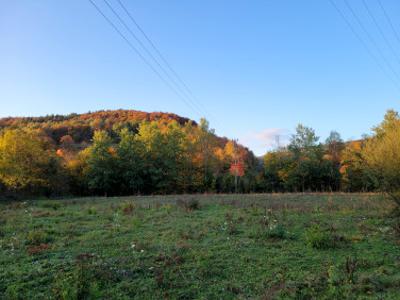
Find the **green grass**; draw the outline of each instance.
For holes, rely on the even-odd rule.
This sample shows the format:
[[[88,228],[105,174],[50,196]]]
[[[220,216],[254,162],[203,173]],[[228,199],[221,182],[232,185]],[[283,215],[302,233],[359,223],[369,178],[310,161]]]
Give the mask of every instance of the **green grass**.
[[[400,299],[400,253],[399,240],[392,228],[391,219],[387,217],[392,204],[381,196],[370,194],[279,194],[265,195],[250,195],[166,196],[110,198],[88,198],[61,200],[43,200],[8,203],[0,203],[0,299],[239,299]]]

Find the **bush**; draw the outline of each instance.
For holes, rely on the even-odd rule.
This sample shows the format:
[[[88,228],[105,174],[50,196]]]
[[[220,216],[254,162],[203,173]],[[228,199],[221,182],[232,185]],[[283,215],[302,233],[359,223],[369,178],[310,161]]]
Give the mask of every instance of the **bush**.
[[[269,238],[276,239],[284,239],[288,237],[288,233],[285,227],[281,224],[278,224],[270,226],[266,232],[266,236]]]
[[[200,204],[198,200],[196,199],[193,198],[189,199],[178,199],[176,202],[177,206],[178,206],[185,209],[187,211],[191,211],[200,209]]]
[[[132,202],[126,202],[121,205],[122,214],[123,213],[125,215],[132,215],[134,210],[135,210],[135,204]]]
[[[99,281],[101,278],[102,272],[108,272],[107,268],[102,269],[98,266],[94,265],[92,261],[93,257],[86,254],[82,254],[77,257],[76,267],[69,272],[61,271],[57,274],[56,274],[53,285],[53,292],[57,299],[102,299],[102,295],[99,288]]]
[[[308,245],[316,249],[328,249],[337,248],[346,244],[348,241],[344,236],[337,234],[333,228],[325,229],[322,228],[318,225],[314,225],[306,231],[305,236]]]
[[[47,234],[47,232],[40,230],[34,230],[36,231],[32,231],[28,232],[27,239],[27,244],[32,245],[38,245],[47,243],[52,241],[52,237],[51,236]]]
[[[266,237],[266,238],[275,239],[285,239],[290,237],[289,232],[287,231],[285,226],[281,223],[279,221],[276,215],[273,214],[271,209],[266,209],[265,214],[261,220],[260,222],[262,229],[262,235]]]
[[[90,215],[96,215],[97,214],[97,210],[93,207],[89,207],[87,210],[87,213]]]

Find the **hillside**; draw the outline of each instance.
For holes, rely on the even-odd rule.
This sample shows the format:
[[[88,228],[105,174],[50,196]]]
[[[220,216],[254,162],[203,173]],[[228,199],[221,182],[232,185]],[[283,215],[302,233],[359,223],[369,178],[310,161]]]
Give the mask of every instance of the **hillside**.
[[[144,121],[152,122],[157,121],[164,123],[175,121],[182,126],[189,122],[194,126],[198,125],[196,121],[178,115],[173,113],[161,112],[147,112],[136,110],[126,110],[120,109],[118,110],[103,110],[81,114],[74,113],[66,115],[50,115],[35,117],[10,117],[0,118],[0,130],[8,128],[13,129],[20,128],[42,129],[51,140],[54,145],[61,145],[63,137],[70,136],[77,149],[84,148],[91,143],[94,132],[98,130],[105,130],[111,133],[115,129],[127,127],[133,131],[136,131],[140,123]],[[224,147],[229,140],[228,138],[224,137],[215,136],[220,147]],[[237,146],[247,152],[250,150],[242,145]]]
[[[204,119],[199,126],[195,121],[170,113],[154,112],[150,113],[132,110],[108,110],[82,114],[54,115],[39,117],[12,117],[0,119],[0,151],[4,152],[7,159],[1,163],[5,172],[4,176],[0,176],[0,193],[2,183],[8,192],[19,194],[44,193],[62,195],[70,193],[79,195],[100,194],[165,193],[196,192],[211,190],[232,191],[237,187],[233,181],[231,164],[240,162],[241,176],[247,175],[247,179],[240,184],[241,189],[250,190],[257,162],[252,152],[246,148],[224,137],[217,136]],[[22,160],[28,158],[30,166]]]
[[[149,113],[135,110],[104,110],[102,111],[90,112],[82,114],[56,115],[50,115],[38,117],[9,117],[0,119],[0,129],[9,128],[27,128],[43,129],[46,134],[52,139],[54,143],[59,144],[63,136],[70,135],[74,142],[78,144],[84,142],[88,143],[91,141],[93,134],[96,130],[105,130],[110,131],[117,126],[124,126],[137,127],[140,122],[145,121],[164,121],[168,122],[174,120],[182,125],[190,121],[196,126],[196,122],[172,113],[154,112]]]

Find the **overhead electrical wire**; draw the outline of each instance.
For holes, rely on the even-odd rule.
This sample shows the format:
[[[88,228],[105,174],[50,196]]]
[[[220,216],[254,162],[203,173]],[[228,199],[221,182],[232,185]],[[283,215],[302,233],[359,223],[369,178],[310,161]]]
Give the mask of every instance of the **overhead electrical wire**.
[[[387,67],[388,67],[398,80],[400,81],[400,77],[396,70],[393,67],[386,57],[376,41],[373,37],[368,31],[360,19],[357,15],[354,10],[348,2],[349,1],[345,0],[344,1],[347,7],[350,11],[352,15],[370,41],[374,46],[379,54],[381,58],[385,63]]]
[[[179,93],[173,85],[164,78],[161,74],[148,60],[131,42],[118,28],[111,19],[107,17],[107,16],[96,4],[93,0],[88,0],[98,12],[106,21],[118,34],[129,46],[131,50],[137,54],[146,65],[156,74],[158,78],[176,94],[186,105],[200,116],[202,116],[201,112],[200,112],[184,97]]]
[[[392,22],[391,19],[387,13],[386,9],[384,7],[381,2],[381,0],[378,0],[378,3],[382,10],[386,19],[392,30],[394,34],[394,35],[399,43],[400,43],[400,36],[397,31]]]
[[[363,46],[366,51],[379,68],[382,72],[396,87],[400,92],[400,87],[397,81],[393,79],[391,75],[388,73],[379,60],[364,40],[358,33],[346,16],[333,0],[328,0],[336,11],[337,11],[340,16],[352,32],[353,34],[356,38]]]
[[[126,7],[122,2],[121,0],[117,0],[117,1],[128,17],[136,27],[141,33],[151,47],[160,59],[179,82],[184,88],[189,95],[190,95],[196,104],[197,102],[201,109],[205,111],[205,112],[216,120],[218,119],[214,117],[214,116],[201,105],[201,103],[190,88],[189,87],[182,78],[174,69],[152,40],[151,39],[146,33]]]
[[[394,49],[391,43],[388,39],[386,35],[382,29],[378,22],[374,16],[365,0],[362,0],[364,6],[368,14],[372,20],[375,26],[378,30],[383,39],[394,56],[399,64],[400,64],[400,59],[397,53]]]
[[[172,76],[171,76],[154,56],[147,48],[131,29],[122,18],[109,2],[107,0],[103,0],[111,11],[130,34],[147,54],[152,60],[160,69],[163,73],[172,83],[175,87],[191,104],[192,105],[203,114],[206,115],[206,113],[193,101],[187,96],[185,92]]]

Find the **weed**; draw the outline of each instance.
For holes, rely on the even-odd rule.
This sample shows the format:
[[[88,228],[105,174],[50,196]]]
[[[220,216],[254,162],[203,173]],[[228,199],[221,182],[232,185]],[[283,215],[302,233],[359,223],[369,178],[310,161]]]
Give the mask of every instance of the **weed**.
[[[43,244],[36,245],[32,245],[27,248],[27,251],[29,255],[36,255],[41,253],[49,249],[51,245],[42,243]]]
[[[135,229],[140,227],[142,223],[142,221],[139,217],[135,216],[136,217],[133,217],[131,222],[132,222],[133,229],[134,227]]]
[[[394,233],[387,218],[388,206],[380,197],[371,195],[368,207],[364,205],[363,195],[333,194],[331,198],[335,207],[329,208],[328,195],[295,194],[249,195],[219,195],[128,197],[59,200],[61,207],[56,211],[42,207],[44,200],[30,202],[12,210],[9,202],[0,203],[0,229],[6,232],[0,241],[0,299],[149,299],[367,299],[400,299],[400,276],[398,271],[400,252]],[[196,199],[201,210],[196,212],[187,204],[175,205],[177,199],[186,202]],[[134,209],[125,215],[123,207],[134,202]],[[102,217],[90,217],[88,207],[99,213]],[[349,243],[345,237],[353,237],[355,247],[345,247]],[[341,224],[337,228],[328,225],[327,220],[332,224]],[[291,238],[302,234],[302,239]],[[157,210],[156,203],[162,204]]]
[[[34,231],[29,231],[27,235],[26,242],[29,245],[40,246],[41,244],[45,244],[50,242],[54,239],[45,231],[41,230],[32,230]]]
[[[48,211],[36,210],[38,211],[33,211],[32,213],[32,217],[37,218],[43,218],[51,216],[51,213]]]
[[[393,229],[395,234],[399,239],[400,237],[400,218],[396,218],[396,219],[393,224]]]
[[[121,205],[122,214],[123,213],[125,215],[132,215],[135,209],[135,204],[132,202],[126,202]]]
[[[358,265],[358,263],[357,258],[349,256],[346,258],[345,267],[345,273],[347,276],[347,280],[349,283],[353,283],[354,281],[354,277],[356,269]]]
[[[89,207],[87,210],[88,215],[96,215],[97,214],[97,210],[93,207]]]
[[[272,209],[265,208],[265,213],[260,222],[261,226],[261,235],[265,237],[265,238],[274,239],[284,239],[289,238],[289,234],[284,225],[278,221],[278,218],[273,214]]]
[[[269,226],[265,233],[265,234],[267,238],[276,239],[283,239],[288,238],[288,233],[284,225],[280,224],[274,224]]]
[[[192,198],[188,199],[179,198],[181,199],[176,200],[176,202],[177,206],[182,208],[189,212],[192,211],[200,209],[200,202],[196,199]]]
[[[54,210],[59,210],[57,209],[61,208],[61,203],[56,201],[46,201],[41,203],[41,207],[46,208],[50,208]]]
[[[316,224],[309,228],[305,233],[305,238],[308,245],[316,249],[331,249],[346,245],[348,242],[347,238],[341,235],[337,234],[335,229],[332,227],[327,229],[321,228],[321,226]]]
[[[228,212],[225,216],[226,222],[225,220],[226,229],[229,235],[234,235],[239,233],[239,231],[237,227],[237,224],[239,220],[235,220],[232,213],[230,212]]]

